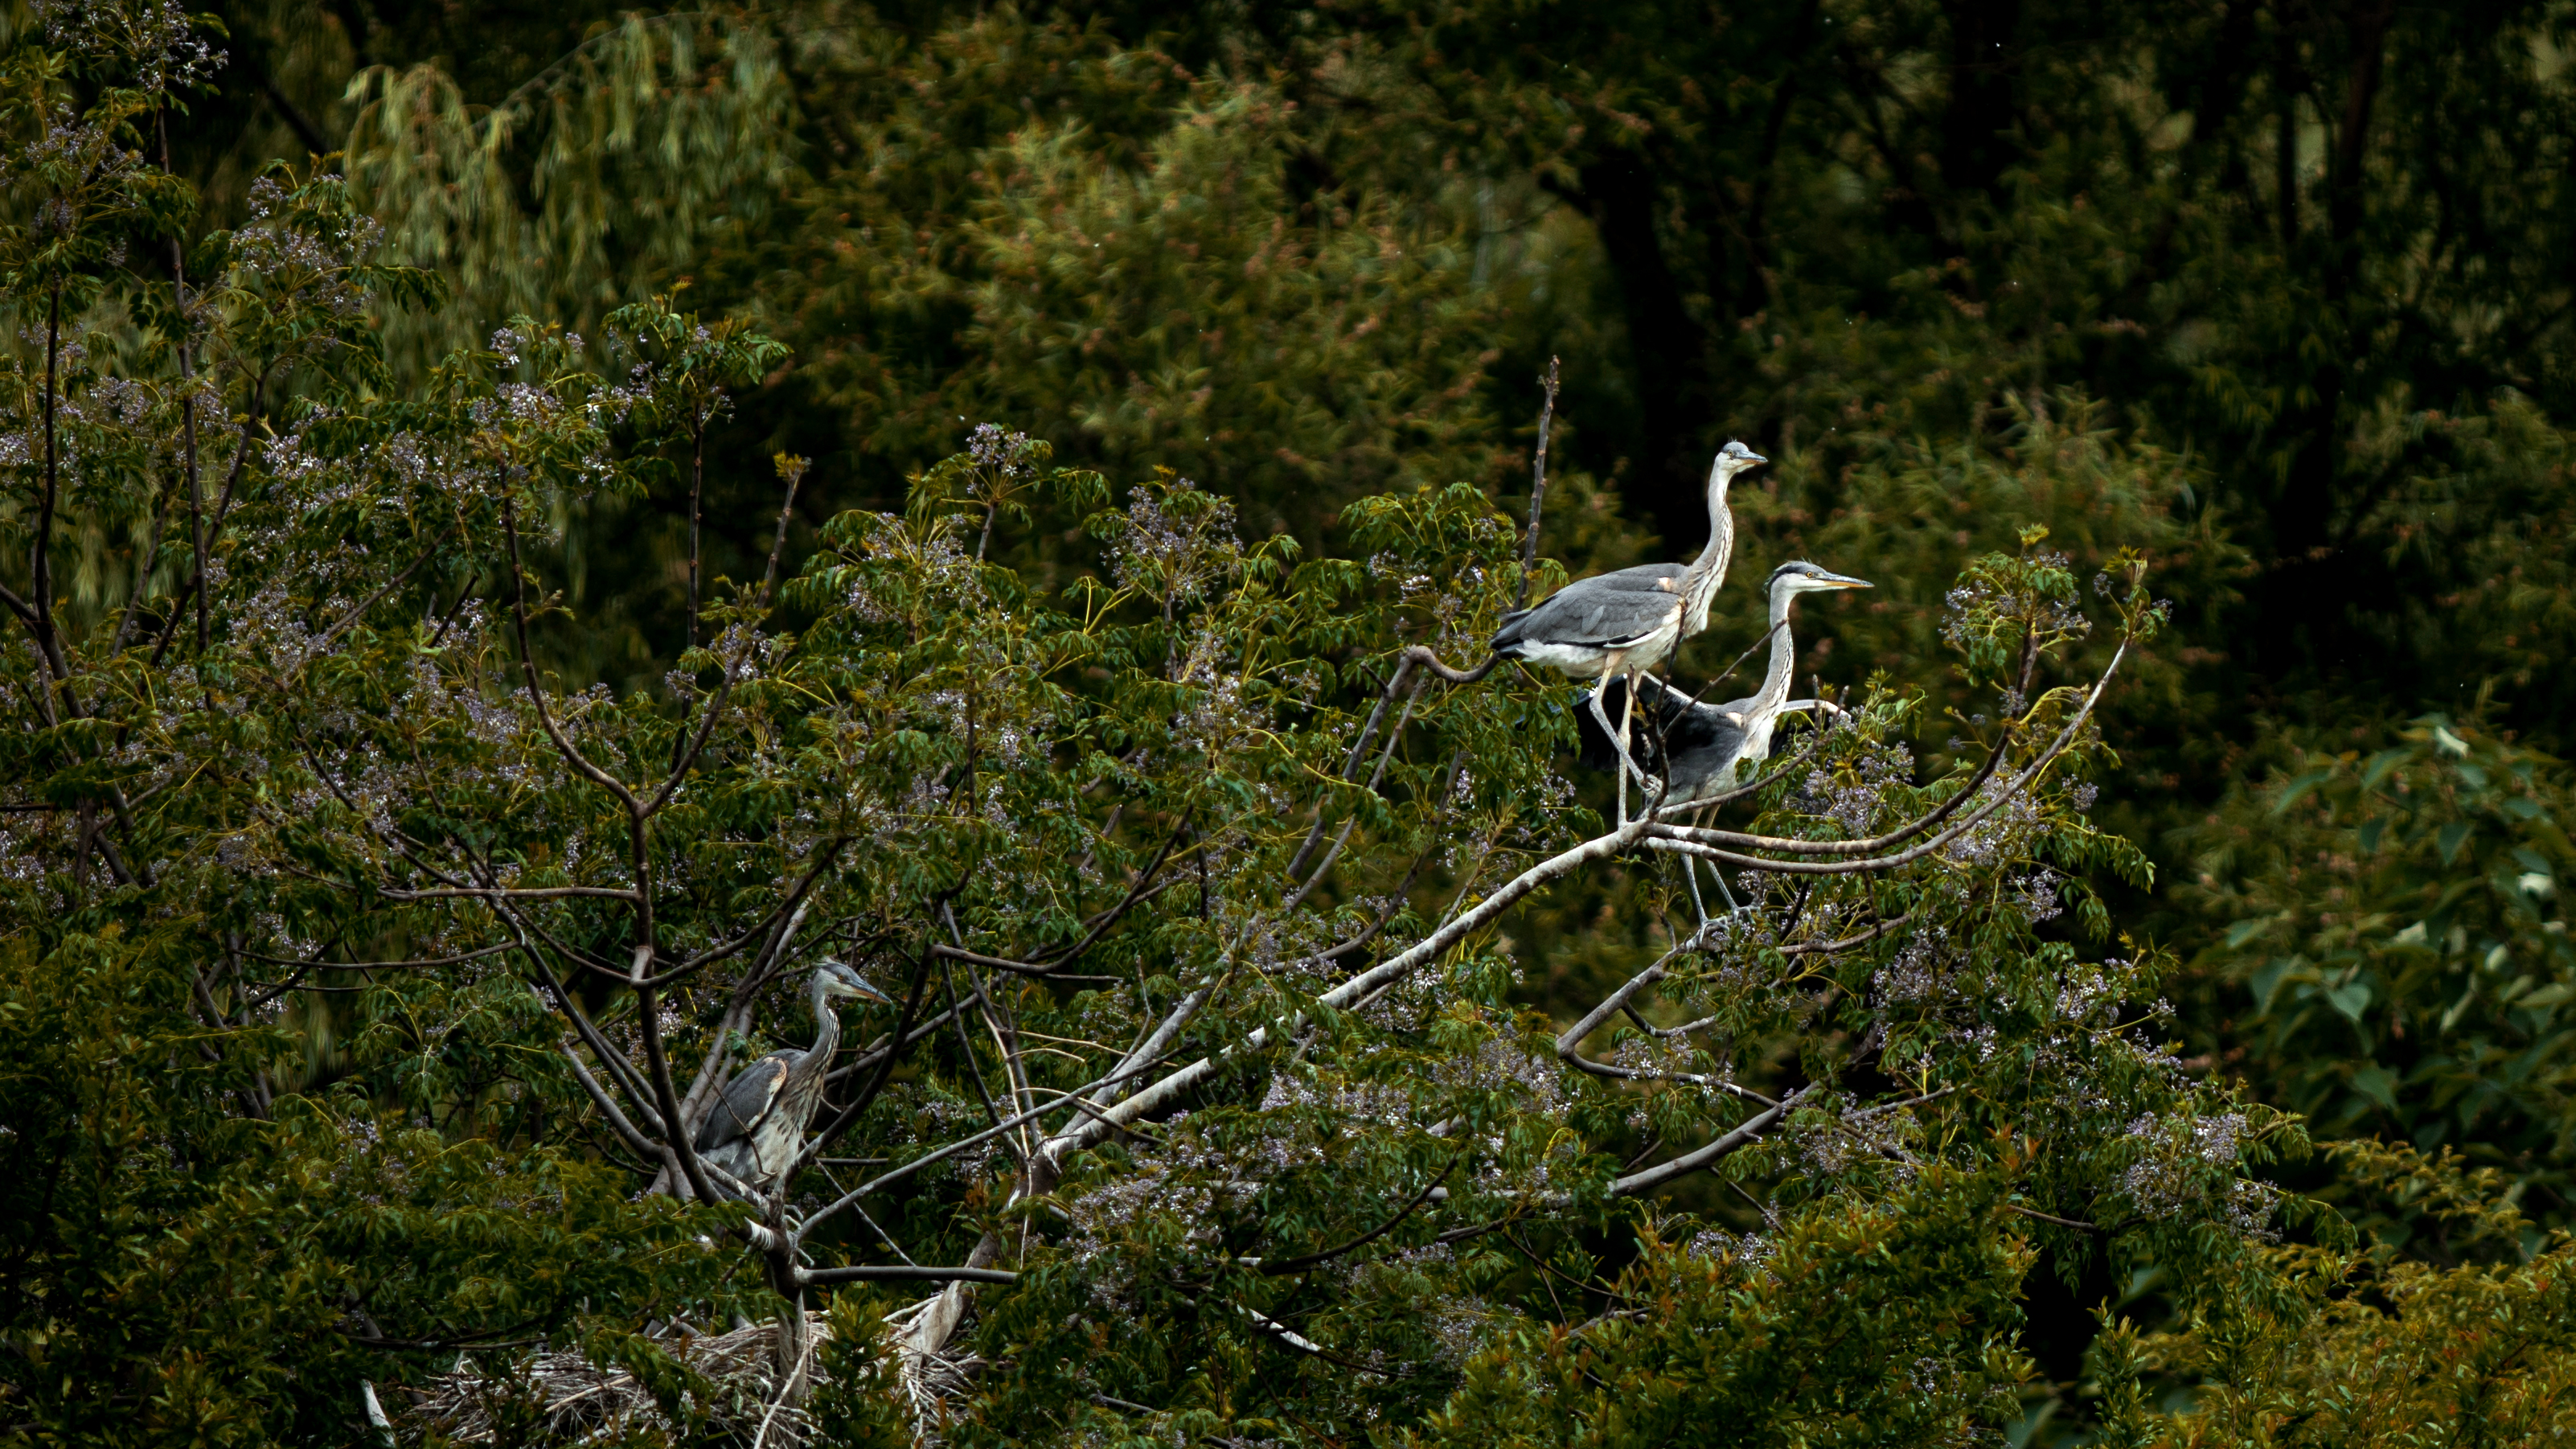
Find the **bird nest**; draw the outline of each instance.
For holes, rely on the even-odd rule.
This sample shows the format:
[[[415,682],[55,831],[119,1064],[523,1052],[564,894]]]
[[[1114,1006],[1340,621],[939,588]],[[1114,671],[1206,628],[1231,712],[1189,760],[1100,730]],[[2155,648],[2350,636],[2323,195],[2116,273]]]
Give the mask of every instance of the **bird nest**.
[[[815,1442],[813,1419],[801,1405],[829,1379],[818,1351],[832,1336],[823,1313],[807,1313],[808,1349],[799,1391],[782,1393],[778,1343],[782,1324],[774,1318],[718,1334],[699,1334],[679,1324],[654,1333],[656,1344],[692,1371],[709,1392],[682,1391],[675,1417],[648,1386],[626,1367],[599,1364],[578,1351],[545,1350],[480,1365],[460,1355],[454,1370],[413,1391],[402,1438],[408,1442],[468,1445],[504,1442],[587,1445],[729,1441],[776,1449]],[[946,1399],[963,1388],[978,1362],[970,1357],[921,1353],[899,1338],[884,1348],[898,1356],[899,1380],[918,1444],[935,1446]]]

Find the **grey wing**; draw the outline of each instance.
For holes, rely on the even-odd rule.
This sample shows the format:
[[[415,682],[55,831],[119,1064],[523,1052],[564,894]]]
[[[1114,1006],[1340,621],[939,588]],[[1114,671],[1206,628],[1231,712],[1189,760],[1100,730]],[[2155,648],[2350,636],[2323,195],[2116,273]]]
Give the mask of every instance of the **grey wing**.
[[[1683,801],[1730,787],[1735,781],[1725,777],[1745,745],[1744,719],[1757,701],[1747,698],[1716,705],[1697,704],[1682,713],[1668,728],[1665,742],[1672,761],[1670,778],[1674,795]]]
[[[750,1138],[759,1125],[776,1107],[789,1075],[789,1053],[780,1052],[756,1060],[728,1082],[715,1109],[699,1134],[694,1148],[701,1153],[711,1152],[733,1141]]]
[[[1688,799],[1693,781],[1704,780],[1727,765],[1743,745],[1742,717],[1754,701],[1740,700],[1717,706],[1701,703],[1648,677],[1639,691],[1639,704],[1629,715],[1629,751],[1632,758],[1655,774],[1665,774],[1668,759],[1675,792]],[[1578,762],[1589,769],[1610,770],[1618,765],[1609,737],[1592,716],[1590,691],[1577,695]],[[1615,721],[1626,706],[1627,681],[1613,679],[1602,692],[1603,711]]]
[[[1617,646],[1651,633],[1669,622],[1681,607],[1680,581],[1684,572],[1680,565],[1653,563],[1578,580],[1523,615],[1508,620],[1494,641],[1497,648],[1523,642]]]

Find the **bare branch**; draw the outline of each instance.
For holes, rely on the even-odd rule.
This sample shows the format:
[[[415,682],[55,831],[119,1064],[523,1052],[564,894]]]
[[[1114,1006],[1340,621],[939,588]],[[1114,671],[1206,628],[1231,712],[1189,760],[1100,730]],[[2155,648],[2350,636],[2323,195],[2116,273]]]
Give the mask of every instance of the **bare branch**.
[[[945,1145],[895,1167],[849,1191],[830,1204],[808,1216],[796,1234],[800,1240],[818,1224],[869,1195],[901,1181],[919,1171],[989,1141],[1088,1092],[1113,1083],[1153,1063],[1149,1060],[1132,1066],[1123,1062],[1115,1072],[1074,1089],[1053,1101],[1015,1114],[980,1132]]]
[[[1317,999],[1322,1004],[1343,1010],[1437,956],[1464,937],[1487,924],[1538,887],[1597,861],[1608,859],[1643,840],[1648,823],[1640,819],[1608,835],[1585,842],[1531,868],[1406,951],[1375,968],[1355,976]],[[1204,1058],[1169,1075],[1104,1112],[1093,1121],[1068,1131],[1068,1147],[1089,1147],[1216,1076],[1220,1058]],[[1221,1057],[1259,1050],[1268,1042],[1268,1030],[1262,1027],[1249,1033],[1241,1045],[1227,1050]]]
[[[1536,552],[1540,535],[1543,498],[1546,490],[1546,464],[1553,410],[1559,390],[1560,360],[1552,354],[1544,379],[1544,393],[1533,458],[1533,486],[1521,563],[1521,574],[1515,608],[1527,608],[1532,590]]]
[[[663,1155],[660,1147],[636,1128],[627,1118],[613,1098],[596,1079],[568,1044],[558,1048],[570,1066],[578,1084],[601,1110],[619,1136],[631,1150],[646,1158],[658,1158]]]
[[[449,887],[410,891],[383,889],[378,892],[385,900],[414,901],[439,899],[532,900],[586,898],[638,901],[642,898],[636,890],[601,887],[565,886],[526,888],[476,887]]]
[[[613,793],[635,816],[644,813],[639,799],[623,784],[592,763],[561,733],[548,710],[528,643],[524,569],[522,565],[513,502],[505,495],[502,501],[502,514],[508,546],[514,598],[513,619],[519,659],[531,703],[544,731],[561,756],[583,776]]]
[[[754,644],[754,632],[746,625],[732,658],[725,663],[722,675],[707,702],[693,736],[675,758],[665,782],[642,813],[657,813],[676,794],[719,720],[734,683]],[[752,606],[754,613],[765,611],[783,549],[803,468],[799,467],[788,470],[786,491],[778,517],[766,569]],[[696,577],[694,501],[695,493],[693,484],[692,557],[691,561],[692,631],[694,635]],[[517,559],[513,539],[513,563]]]
[[[439,548],[460,531],[462,525],[455,525],[443,532],[419,558],[350,610],[323,632],[299,662],[297,672],[342,632],[352,626],[371,609],[405,584],[435,557]]]
[[[845,1282],[888,1281],[971,1282],[993,1284],[1008,1284],[1017,1282],[1019,1275],[1016,1271],[982,1268],[903,1265],[867,1265],[854,1267],[798,1270],[796,1277],[799,1285],[826,1285]]]
[[[2008,733],[1968,782],[1929,813],[1880,836],[1854,841],[1819,841],[1657,825],[1654,833],[1661,838],[1711,846],[1730,846],[1798,855],[1830,857],[1867,856],[1933,829],[1973,798],[2006,752],[2010,738]],[[2115,674],[2128,646],[2125,641],[2087,694],[2079,710],[2035,760],[1997,794],[1965,824],[1971,826],[2020,793],[2076,737]],[[1784,863],[1748,860],[1744,862],[1761,868],[1797,871]],[[1889,860],[1893,863],[1919,858],[1926,851],[1918,849]],[[1954,838],[1965,825],[1942,836],[1943,841]]]
[[[1653,1168],[1618,1178],[1610,1186],[1613,1196],[1633,1196],[1648,1192],[1703,1168],[1758,1140],[1760,1135],[1781,1120],[1809,1089],[1803,1087],[1701,1148]]]
[[[1780,953],[1786,956],[1834,954],[1851,949],[1886,935],[1902,927],[1912,919],[1911,912],[1888,918],[1865,930],[1848,937],[1830,941],[1801,943],[1779,947]]]

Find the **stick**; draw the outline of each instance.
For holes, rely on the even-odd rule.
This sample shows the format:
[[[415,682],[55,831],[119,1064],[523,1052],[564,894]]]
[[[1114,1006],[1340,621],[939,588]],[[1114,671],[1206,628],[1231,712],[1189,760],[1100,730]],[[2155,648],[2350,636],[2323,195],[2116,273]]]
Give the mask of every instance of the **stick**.
[[[1537,545],[1540,533],[1543,498],[1546,486],[1546,463],[1553,409],[1558,394],[1560,377],[1559,359],[1552,355],[1544,379],[1544,394],[1533,461],[1533,487],[1526,535],[1522,553],[1522,567],[1515,609],[1528,608]]]

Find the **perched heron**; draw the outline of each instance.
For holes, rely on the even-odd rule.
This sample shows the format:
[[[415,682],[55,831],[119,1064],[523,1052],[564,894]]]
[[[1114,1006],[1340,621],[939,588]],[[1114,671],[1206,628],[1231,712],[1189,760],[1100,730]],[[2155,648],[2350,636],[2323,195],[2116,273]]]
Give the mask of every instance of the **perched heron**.
[[[1801,593],[1874,587],[1867,581],[1840,575],[1803,561],[1782,564],[1768,581],[1770,653],[1763,683],[1757,695],[1714,705],[1697,701],[1656,681],[1645,681],[1632,702],[1625,682],[1605,683],[1590,701],[1592,709],[1577,711],[1581,763],[1593,768],[1618,769],[1641,753],[1654,762],[1668,784],[1663,809],[1684,806],[1716,796],[1735,783],[1740,763],[1767,760],[1776,724],[1786,714],[1816,708],[1818,701],[1788,699],[1795,653],[1789,622],[1795,598]],[[1596,733],[1584,716],[1604,717],[1601,691],[1620,690],[1623,723],[1640,703],[1643,717],[1624,751],[1606,731]],[[1690,877],[1695,899],[1697,890],[1695,874]]]
[[[752,1062],[727,1083],[710,1118],[700,1130],[695,1143],[697,1153],[707,1163],[750,1187],[767,1188],[792,1164],[803,1143],[804,1132],[821,1100],[825,1076],[842,1032],[833,1000],[852,998],[890,1005],[890,999],[842,962],[826,958],[813,975],[808,993],[819,1030],[811,1049],[775,1051]]]
[[[1497,656],[1524,660],[1597,681],[1590,698],[1604,741],[1611,741],[1624,762],[1619,794],[1621,822],[1625,824],[1627,775],[1637,769],[1625,751],[1626,721],[1614,729],[1604,709],[1603,694],[1612,679],[1634,679],[1668,660],[1682,640],[1705,630],[1711,601],[1725,577],[1732,550],[1733,522],[1726,496],[1734,476],[1768,460],[1739,441],[1729,441],[1716,456],[1706,485],[1711,535],[1700,556],[1690,564],[1658,563],[1624,569],[1574,582],[1533,608],[1506,615],[1491,645]]]

